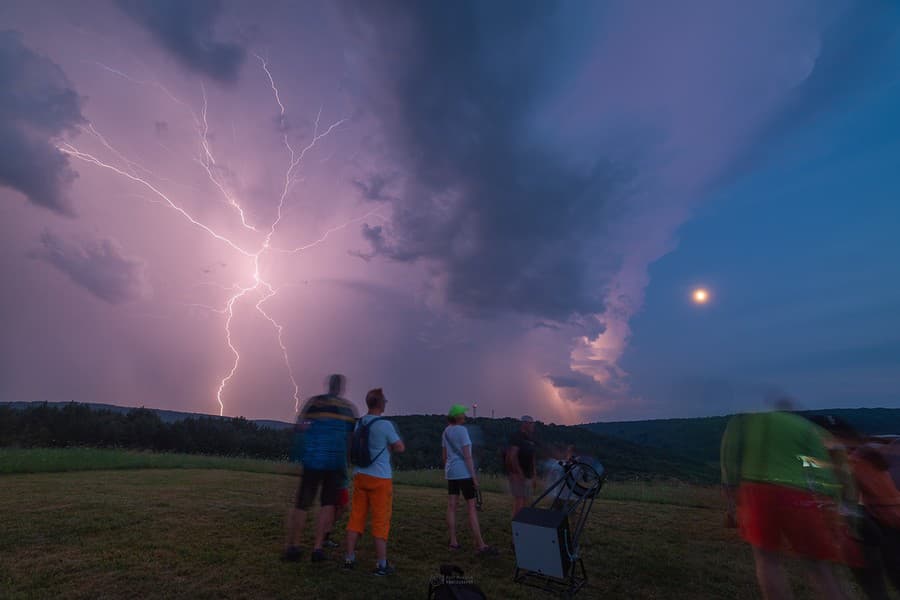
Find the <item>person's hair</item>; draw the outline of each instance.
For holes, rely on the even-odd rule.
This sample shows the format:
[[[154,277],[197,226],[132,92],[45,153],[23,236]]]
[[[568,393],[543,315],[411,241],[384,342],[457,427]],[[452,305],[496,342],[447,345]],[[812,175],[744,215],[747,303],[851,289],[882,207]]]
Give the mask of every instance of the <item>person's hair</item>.
[[[335,395],[339,395],[343,393],[345,385],[345,377],[340,374],[333,374],[329,377],[328,384],[328,389],[329,393]]]
[[[377,408],[384,405],[385,400],[385,396],[381,388],[376,388],[369,391],[366,396],[366,404],[369,409]]]
[[[452,416],[448,415],[447,418],[447,422],[452,425],[457,424],[461,421],[460,417],[464,415],[458,415]]]

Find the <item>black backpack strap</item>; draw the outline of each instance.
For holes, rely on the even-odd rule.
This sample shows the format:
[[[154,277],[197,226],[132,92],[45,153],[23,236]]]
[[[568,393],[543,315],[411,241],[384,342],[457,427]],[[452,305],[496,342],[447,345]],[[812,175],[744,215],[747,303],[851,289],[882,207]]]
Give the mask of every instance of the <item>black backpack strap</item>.
[[[369,431],[372,425],[377,422],[381,420],[385,420],[385,417],[376,417],[364,425]],[[370,466],[386,451],[388,446],[386,445],[376,456],[371,458],[369,466]],[[367,436],[367,443],[368,441],[368,434]]]

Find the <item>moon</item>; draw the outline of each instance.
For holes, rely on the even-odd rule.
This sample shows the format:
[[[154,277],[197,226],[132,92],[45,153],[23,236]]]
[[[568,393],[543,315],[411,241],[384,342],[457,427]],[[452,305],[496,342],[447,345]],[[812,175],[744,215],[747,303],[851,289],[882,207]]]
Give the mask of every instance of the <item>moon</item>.
[[[709,300],[710,295],[708,291],[704,288],[696,288],[692,293],[692,299],[694,303],[699,304],[706,304]]]

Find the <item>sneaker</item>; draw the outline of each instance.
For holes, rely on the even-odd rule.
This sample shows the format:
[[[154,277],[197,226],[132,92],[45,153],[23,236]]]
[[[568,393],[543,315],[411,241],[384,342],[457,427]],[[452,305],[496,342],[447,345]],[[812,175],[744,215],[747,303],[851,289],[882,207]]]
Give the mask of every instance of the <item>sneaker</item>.
[[[326,560],[325,555],[322,549],[315,549],[312,553],[311,558],[311,562],[315,563],[318,562],[322,562]]]
[[[496,556],[500,554],[497,548],[488,545],[484,547],[477,550],[476,553],[477,556]]]
[[[463,547],[459,544],[449,544],[448,542],[448,549],[451,551],[457,551],[461,549]]]
[[[374,575],[379,577],[388,576],[395,574],[396,570],[394,566],[387,563],[384,567],[376,567],[375,572],[374,570]]]
[[[339,548],[340,544],[330,539],[326,539],[323,543],[323,547],[328,548]]]
[[[298,562],[300,559],[302,554],[300,548],[295,546],[291,546],[283,551],[281,556],[281,560],[287,562]]]
[[[355,560],[344,559],[343,566],[344,569],[351,570],[355,568],[356,562]]]

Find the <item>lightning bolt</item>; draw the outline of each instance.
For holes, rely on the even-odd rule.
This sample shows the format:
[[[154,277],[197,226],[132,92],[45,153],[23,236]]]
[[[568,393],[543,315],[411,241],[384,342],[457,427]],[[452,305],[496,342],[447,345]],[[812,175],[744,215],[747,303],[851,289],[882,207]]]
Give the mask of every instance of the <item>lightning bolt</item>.
[[[128,158],[116,148],[91,124],[83,129],[96,139],[118,162],[102,159],[77,147],[67,140],[56,147],[70,157],[109,171],[149,190],[155,200],[173,210],[192,225],[250,260],[253,267],[252,281],[245,285],[219,286],[231,293],[222,309],[195,303],[184,305],[208,310],[224,316],[224,331],[226,344],[233,357],[230,369],[220,381],[215,393],[220,415],[225,413],[224,396],[241,363],[241,354],[233,339],[232,328],[236,308],[250,295],[258,296],[254,308],[272,326],[293,391],[294,411],[299,411],[300,393],[284,338],[284,326],[266,310],[265,304],[278,294],[278,288],[264,277],[261,262],[268,251],[298,253],[323,243],[332,234],[352,224],[373,217],[386,219],[375,210],[327,230],[313,242],[290,249],[273,248],[272,242],[283,216],[286,203],[292,186],[300,180],[297,173],[301,170],[306,156],[322,140],[348,120],[339,119],[323,129],[321,125],[322,107],[317,113],[310,141],[298,153],[292,145],[288,134],[285,106],[268,62],[256,54],[279,109],[279,124],[288,159],[274,217],[264,228],[250,223],[240,199],[221,177],[225,169],[216,158],[209,136],[208,101],[205,87],[201,84],[202,105],[199,114],[186,102],[180,99],[158,81],[138,79],[102,63],[96,62],[103,69],[134,84],[155,87],[189,112],[198,139],[199,155],[193,160],[202,168],[210,182],[237,214],[244,229],[262,236],[251,250],[199,220],[169,194],[165,193],[154,181],[163,179],[147,168]],[[197,285],[210,285],[209,281]]]

